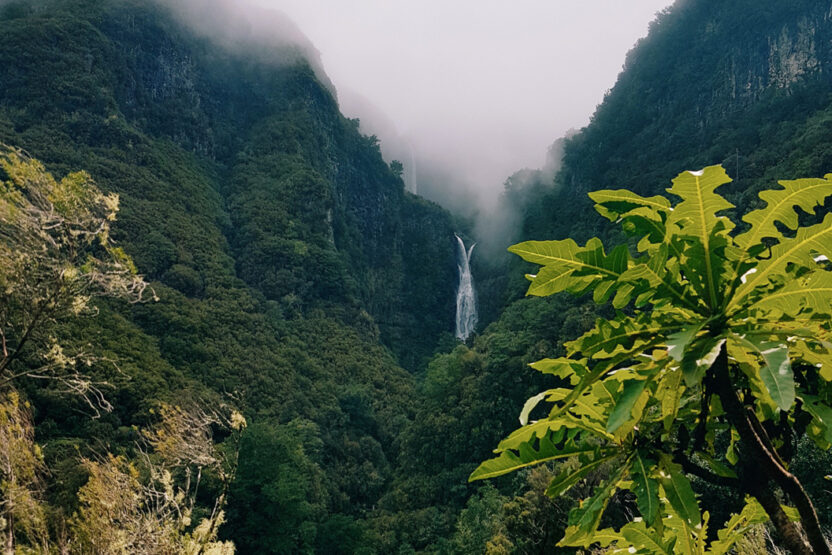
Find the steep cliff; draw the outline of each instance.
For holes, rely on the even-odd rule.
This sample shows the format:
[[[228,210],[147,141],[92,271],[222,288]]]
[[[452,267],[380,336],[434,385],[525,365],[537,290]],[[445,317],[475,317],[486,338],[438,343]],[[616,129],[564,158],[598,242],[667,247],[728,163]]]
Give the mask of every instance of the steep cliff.
[[[59,176],[71,170],[87,169],[102,189],[119,193],[122,207],[113,234],[152,283],[161,301],[130,307],[102,305],[99,318],[67,332],[100,345],[123,368],[113,393],[117,410],[92,424],[73,413],[72,400],[54,398],[34,385],[26,388],[38,411],[39,429],[47,446],[93,438],[108,444],[129,442],[129,426],[146,419],[154,400],[233,393],[238,405],[275,440],[274,461],[287,453],[302,453],[309,471],[293,490],[306,507],[282,532],[293,549],[309,549],[317,540],[313,530],[335,512],[359,517],[380,498],[390,482],[397,455],[395,436],[413,414],[414,379],[404,368],[418,369],[453,328],[455,264],[452,219],[440,207],[405,192],[401,179],[383,162],[375,138],[360,135],[357,122],[345,119],[307,44],[246,35],[246,40],[229,42],[206,27],[184,25],[176,8],[135,0],[53,0],[2,4],[0,16],[0,140],[24,148]],[[255,468],[246,476],[264,487],[277,478]],[[230,517],[243,527],[255,508],[241,506]],[[256,538],[236,539],[256,552]]]
[[[68,145],[111,151],[95,153],[133,166],[147,166],[145,147],[150,142],[162,142],[181,159],[171,171],[197,165],[200,183],[160,183],[159,191],[125,179],[111,185],[126,198],[121,229],[143,271],[153,278],[163,277],[186,293],[200,292],[205,277],[185,274],[207,274],[207,260],[187,262],[168,254],[171,249],[192,253],[203,245],[232,258],[236,274],[271,300],[311,306],[328,299],[367,308],[388,338],[407,321],[414,331],[434,338],[451,327],[454,265],[453,236],[449,217],[437,207],[405,194],[401,180],[388,170],[373,139],[359,135],[356,123],[342,117],[330,89],[318,81],[311,66],[290,45],[266,55],[223,48],[179,23],[166,9],[148,2],[52,2],[38,6],[28,3],[5,6],[7,37],[3,49],[0,97],[8,125],[4,126],[4,139],[18,142],[57,167],[83,166],[83,151]],[[178,196],[176,204],[162,203],[157,207],[204,218],[202,236],[167,227],[173,217],[134,210],[138,204],[160,200],[162,196]],[[436,271],[418,271],[413,259],[429,255]],[[415,363],[403,345],[391,340],[388,346]],[[111,176],[98,175],[104,186],[110,186]],[[408,313],[409,306],[423,307],[417,314]],[[217,263],[227,271],[230,259]],[[15,55],[25,43],[24,56]]]
[[[824,130],[830,114],[829,86],[832,81],[832,3],[825,1],[768,2],[693,0],[680,0],[651,23],[650,34],[632,49],[615,86],[609,91],[587,127],[566,143],[562,170],[556,179],[557,189],[532,205],[525,221],[524,237],[560,237],[573,232],[559,207],[569,200],[591,210],[585,193],[593,189],[627,187],[643,193],[663,189],[680,169],[722,162],[736,181],[733,186],[735,202],[751,202],[762,183],[797,175],[822,175],[832,168],[830,140]],[[577,231],[584,235],[597,231],[580,223]]]

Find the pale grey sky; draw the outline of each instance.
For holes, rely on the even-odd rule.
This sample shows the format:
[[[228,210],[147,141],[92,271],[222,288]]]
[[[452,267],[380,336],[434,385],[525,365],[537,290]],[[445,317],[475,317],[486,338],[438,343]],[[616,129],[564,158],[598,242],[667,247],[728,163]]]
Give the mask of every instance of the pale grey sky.
[[[338,90],[346,116],[357,117],[354,98],[358,94],[386,115],[401,135],[408,137],[422,157],[457,166],[460,176],[486,197],[494,197],[508,175],[519,168],[542,166],[547,146],[570,129],[584,126],[607,90],[613,86],[629,49],[645,34],[656,13],[673,2],[667,0],[253,0],[264,6],[276,8],[290,16],[320,52],[324,68]]]

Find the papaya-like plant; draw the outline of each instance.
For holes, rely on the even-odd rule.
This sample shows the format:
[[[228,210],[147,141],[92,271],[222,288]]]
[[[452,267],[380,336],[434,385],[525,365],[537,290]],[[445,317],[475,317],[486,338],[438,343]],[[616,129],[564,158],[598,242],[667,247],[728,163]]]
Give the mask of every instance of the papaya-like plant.
[[[482,463],[471,475],[471,480],[493,477],[534,464],[559,459],[577,459],[550,482],[548,495],[560,495],[600,468],[606,477],[588,498],[571,511],[563,545],[587,547],[594,544],[642,553],[726,553],[753,525],[771,520],[785,546],[794,553],[830,553],[808,494],[788,468],[790,446],[796,434],[807,434],[821,450],[832,446],[832,345],[829,326],[832,313],[832,213],[820,218],[815,211],[832,193],[832,173],[823,178],[787,181],[759,194],[762,207],[744,215],[739,226],[723,213],[734,207],[715,190],[731,180],[720,165],[678,174],[668,192],[681,200],[673,202],[664,196],[643,197],[626,190],[601,190],[589,194],[599,212],[634,237],[631,246],[618,245],[607,254],[597,237],[580,246],[573,240],[523,242],[508,249],[542,268],[530,279],[529,295],[591,292],[596,303],[611,303],[616,316],[598,320],[592,330],[564,345],[566,356],[532,363],[532,368],[558,379],[558,385],[528,400],[521,413],[521,427],[499,444],[497,457]],[[745,495],[746,506],[708,542],[708,512],[702,512],[688,476],[735,488]],[[617,490],[633,491],[640,517],[618,529],[599,529],[603,511]],[[546,418],[529,422],[531,414],[542,401],[553,404]]]

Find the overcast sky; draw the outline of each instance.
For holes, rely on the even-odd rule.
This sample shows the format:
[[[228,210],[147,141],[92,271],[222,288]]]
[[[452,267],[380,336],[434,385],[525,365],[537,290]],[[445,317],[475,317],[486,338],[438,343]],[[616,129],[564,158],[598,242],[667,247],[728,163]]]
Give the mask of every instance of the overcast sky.
[[[339,92],[346,115],[355,117],[353,97],[359,94],[387,116],[401,134],[408,137],[423,155],[458,160],[460,169],[487,194],[500,188],[505,178],[516,169],[542,166],[547,146],[570,129],[584,126],[620,71],[627,51],[644,35],[655,13],[673,2],[665,0],[253,0],[287,13],[320,51],[324,68]]]

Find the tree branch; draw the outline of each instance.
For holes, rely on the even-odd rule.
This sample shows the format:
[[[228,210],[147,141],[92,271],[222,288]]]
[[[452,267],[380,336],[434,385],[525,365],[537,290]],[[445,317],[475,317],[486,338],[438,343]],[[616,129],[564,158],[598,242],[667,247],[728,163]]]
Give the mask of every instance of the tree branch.
[[[760,426],[753,412],[749,415],[738,398],[731,380],[726,348],[724,344],[712,368],[717,393],[730,422],[738,432],[747,452],[763,472],[765,482],[757,482],[747,479],[743,482],[751,495],[755,496],[761,503],[783,538],[787,548],[795,554],[806,555],[832,555],[820,528],[818,518],[811,501],[796,478],[784,468],[775,452],[767,446],[764,440],[754,428]],[[793,500],[798,511],[809,542],[805,540],[797,527],[784,516],[767,484],[772,480]]]
[[[687,473],[697,477],[712,484],[739,489],[741,484],[739,479],[721,476],[707,469],[700,466],[694,462],[682,451],[676,451],[674,455],[676,460],[681,464],[683,470]]]

